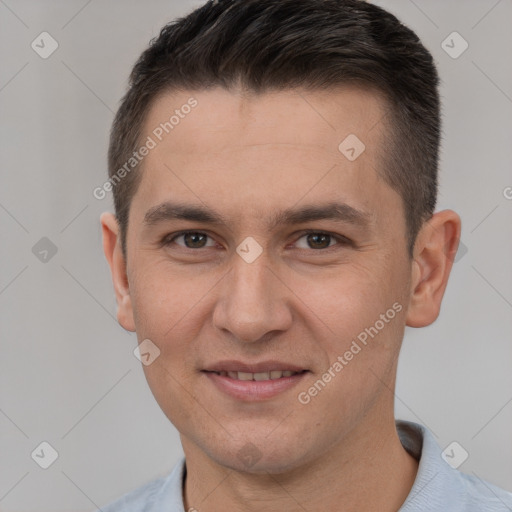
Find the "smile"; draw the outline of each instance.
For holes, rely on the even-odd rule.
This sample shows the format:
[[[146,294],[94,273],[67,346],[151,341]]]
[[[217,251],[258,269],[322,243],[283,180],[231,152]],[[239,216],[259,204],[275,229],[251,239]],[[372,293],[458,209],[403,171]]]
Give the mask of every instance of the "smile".
[[[268,372],[260,372],[256,373],[227,371],[213,372],[220,376],[227,377],[235,380],[246,381],[265,381],[279,379],[285,377],[290,377],[303,372],[299,372],[287,370],[272,370]]]
[[[310,372],[297,366],[284,363],[272,362],[271,361],[254,365],[233,361],[226,361],[201,371],[207,378],[209,383],[215,390],[219,391],[224,395],[236,400],[250,402],[268,400],[278,396],[294,387]]]

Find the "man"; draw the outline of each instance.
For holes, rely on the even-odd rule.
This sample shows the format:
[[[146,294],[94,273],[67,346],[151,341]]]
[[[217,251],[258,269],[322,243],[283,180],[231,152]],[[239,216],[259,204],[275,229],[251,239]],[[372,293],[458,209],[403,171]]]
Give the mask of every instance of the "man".
[[[222,0],[213,2],[166,26],[133,67],[129,88],[112,126],[109,169],[116,214],[102,214],[104,248],[112,273],[118,305],[118,320],[125,329],[137,332],[146,378],[158,404],[180,433],[185,458],[169,476],[153,481],[102,509],[108,511],[380,511],[512,511],[512,494],[453,469],[441,458],[441,449],[424,426],[394,419],[393,403],[397,364],[405,326],[422,327],[436,321],[460,237],[460,218],[451,209],[435,213],[440,125],[438,78],[432,58],[413,33],[388,12],[368,3],[355,0]]]

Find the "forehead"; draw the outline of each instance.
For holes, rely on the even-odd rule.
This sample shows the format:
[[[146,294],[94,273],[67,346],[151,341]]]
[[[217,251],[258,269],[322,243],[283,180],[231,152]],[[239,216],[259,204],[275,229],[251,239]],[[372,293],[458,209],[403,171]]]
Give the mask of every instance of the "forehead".
[[[383,201],[381,187],[388,187],[379,179],[375,169],[382,164],[380,155],[386,128],[384,123],[386,107],[384,99],[373,91],[354,87],[344,87],[336,90],[322,91],[291,90],[258,94],[217,88],[205,91],[176,91],[162,95],[153,103],[145,122],[142,141],[152,139],[154,146],[141,164],[143,176],[135,199],[143,199],[147,207],[177,198],[224,207],[226,215],[239,215],[241,208],[259,218],[264,211],[288,208],[307,195],[308,202],[330,202],[342,200],[362,210],[370,210],[378,197]]]
[[[305,91],[299,89],[260,93],[240,90],[228,91],[220,87],[206,91],[178,91],[160,95],[152,104],[144,126],[144,133],[150,134],[156,131],[156,137],[161,126],[171,119],[172,129],[161,134],[169,143],[174,142],[174,150],[206,152],[217,151],[258,144],[294,144],[309,148],[315,147],[337,152],[339,142],[350,133],[356,134],[370,146],[378,139],[379,129],[374,129],[385,116],[386,103],[382,95],[372,89],[351,86],[323,91]],[[193,102],[197,104],[192,108],[187,106]]]

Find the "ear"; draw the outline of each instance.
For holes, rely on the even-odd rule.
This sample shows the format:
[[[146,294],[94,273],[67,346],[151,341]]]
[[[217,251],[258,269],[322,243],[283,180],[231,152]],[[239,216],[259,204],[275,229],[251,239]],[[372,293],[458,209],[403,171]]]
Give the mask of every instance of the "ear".
[[[100,217],[102,229],[103,241],[103,249],[110,268],[118,307],[117,312],[117,317],[120,324],[123,328],[129,331],[135,332],[135,326],[131,299],[126,269],[126,262],[122,250],[118,223],[115,216],[111,213],[105,212]]]
[[[459,215],[451,210],[445,210],[434,214],[430,220],[425,223],[418,234],[414,248],[411,287],[411,296],[405,324],[412,327],[422,327],[432,324],[438,317],[442,300],[459,244],[461,228],[461,223]]]

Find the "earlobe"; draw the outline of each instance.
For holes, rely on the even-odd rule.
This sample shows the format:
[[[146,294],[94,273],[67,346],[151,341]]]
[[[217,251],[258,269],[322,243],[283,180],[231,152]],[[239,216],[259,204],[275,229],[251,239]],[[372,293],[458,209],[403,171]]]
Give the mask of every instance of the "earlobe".
[[[111,213],[105,212],[100,217],[102,229],[103,243],[104,252],[111,271],[112,278],[117,304],[117,318],[121,326],[125,329],[129,331],[135,332],[135,328],[132,304],[126,268],[126,261],[122,251],[118,223],[115,216]]]
[[[422,327],[432,324],[438,317],[442,300],[455,257],[460,239],[461,225],[460,217],[453,210],[445,210],[434,214],[430,220],[425,222],[418,235],[415,244],[411,276],[411,293],[409,306],[406,319],[406,325],[413,327]]]

